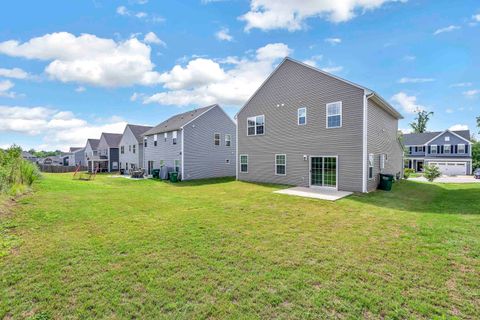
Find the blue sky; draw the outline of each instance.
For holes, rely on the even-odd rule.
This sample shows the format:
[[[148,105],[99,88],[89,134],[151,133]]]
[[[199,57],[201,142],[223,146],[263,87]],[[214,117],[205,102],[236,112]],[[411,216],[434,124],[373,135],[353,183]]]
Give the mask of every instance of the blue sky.
[[[428,129],[468,128],[475,132],[475,116],[480,115],[480,3],[476,1],[366,0],[332,1],[216,0],[166,1],[140,0],[105,1],[16,1],[3,3],[0,15],[0,148],[15,143],[27,148],[61,149],[84,144],[85,138],[96,138],[102,131],[121,132],[126,122],[155,125],[173,114],[218,101],[232,117],[285,54],[377,91],[404,115],[399,127],[406,130],[416,108],[435,111]]]

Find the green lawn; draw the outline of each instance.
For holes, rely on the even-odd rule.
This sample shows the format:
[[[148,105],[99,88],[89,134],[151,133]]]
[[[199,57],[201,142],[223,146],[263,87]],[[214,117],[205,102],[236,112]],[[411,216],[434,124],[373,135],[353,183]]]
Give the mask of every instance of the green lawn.
[[[12,214],[0,213],[0,260],[0,318],[44,318],[73,319],[80,318],[147,319],[170,318],[258,319],[381,318],[479,318],[480,311],[480,184],[458,185],[416,183],[407,181],[395,184],[393,192],[377,192],[366,195],[356,195],[333,203],[271,193],[281,186],[250,184],[224,179],[173,184],[151,180],[136,181],[99,175],[95,181],[76,181],[68,174],[50,174],[37,184],[36,192],[19,200]]]

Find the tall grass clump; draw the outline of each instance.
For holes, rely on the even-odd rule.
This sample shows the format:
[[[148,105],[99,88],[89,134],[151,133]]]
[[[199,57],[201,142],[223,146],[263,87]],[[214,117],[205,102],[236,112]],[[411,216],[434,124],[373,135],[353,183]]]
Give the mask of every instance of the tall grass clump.
[[[37,180],[41,177],[40,172],[36,164],[30,162],[22,158],[22,149],[15,145],[6,150],[0,150],[0,193],[6,193],[14,195],[25,192]]]

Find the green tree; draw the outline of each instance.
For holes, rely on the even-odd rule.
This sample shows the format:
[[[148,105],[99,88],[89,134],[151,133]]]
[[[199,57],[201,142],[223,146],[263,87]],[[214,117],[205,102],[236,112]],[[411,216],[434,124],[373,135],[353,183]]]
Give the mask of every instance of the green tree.
[[[414,122],[410,123],[410,127],[412,128],[414,133],[423,133],[427,131],[427,124],[430,119],[430,118],[435,113],[422,110],[417,110],[417,117],[416,117]]]

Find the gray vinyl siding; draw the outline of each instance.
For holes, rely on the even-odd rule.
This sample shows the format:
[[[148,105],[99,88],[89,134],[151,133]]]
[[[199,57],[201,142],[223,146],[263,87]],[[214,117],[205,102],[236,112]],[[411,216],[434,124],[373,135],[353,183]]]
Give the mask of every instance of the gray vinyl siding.
[[[78,165],[86,166],[85,157],[85,151],[83,150],[81,150],[74,153],[75,164]]]
[[[338,190],[362,192],[363,179],[363,147],[363,106],[364,90],[294,62],[286,60],[237,115],[238,133],[238,157],[243,154],[248,154],[248,173],[242,173],[238,169],[238,180],[284,184],[309,187],[309,161],[304,161],[304,156],[338,156]],[[342,100],[342,128],[326,128],[326,104]],[[247,117],[265,115],[265,134],[258,136],[247,136]],[[275,175],[275,154],[286,154],[286,176]],[[303,126],[297,125],[297,110],[302,107],[307,108],[307,124]]]
[[[129,127],[127,126],[120,142],[119,147],[119,160],[121,164],[121,169],[127,169],[127,170],[131,168],[131,164],[134,164],[136,168],[143,168],[143,144],[139,144],[138,140],[134,135]],[[123,155],[121,152],[121,148],[123,145],[124,151]],[[135,144],[135,153],[133,153],[133,147]],[[128,168],[125,167],[128,162]]]
[[[367,112],[367,125],[368,129],[367,134],[367,178],[368,176],[368,154],[374,154],[373,179],[368,179],[367,184],[367,191],[371,191],[376,189],[379,183],[379,174],[382,173],[395,175],[402,172],[403,168],[403,150],[398,138],[398,120],[386,112],[374,102],[368,99],[367,103],[368,107]],[[381,171],[380,164],[380,154],[386,154],[388,159],[385,163],[385,168]]]
[[[200,116],[183,128],[184,140],[184,180],[231,176],[235,176],[236,160],[235,152],[236,148],[236,127],[233,121],[217,106]],[[220,133],[220,146],[214,146],[214,133]],[[227,147],[225,144],[225,134],[231,134],[231,146]],[[230,162],[229,164],[225,163],[227,158]]]
[[[109,170],[112,171],[118,171],[119,169],[119,148],[109,148]],[[113,163],[116,162],[117,162],[117,167],[115,170],[113,167]]]
[[[167,167],[172,168],[174,167],[174,160],[181,160],[181,137],[182,133],[181,130],[177,130],[177,144],[173,146],[172,137],[173,132],[167,132],[168,137],[166,143],[164,140],[164,133],[158,134],[158,142],[157,146],[154,146],[154,135],[147,136],[147,147],[144,148],[144,167],[147,168],[148,161],[153,161],[153,169],[160,169],[160,160],[164,160]]]
[[[429,143],[426,149],[426,156],[429,158],[433,158],[437,157],[442,158],[471,158],[471,149],[467,142],[463,139],[461,139],[455,135],[449,132],[446,132],[441,135]],[[443,146],[446,144],[449,144],[453,146],[460,144],[465,144],[468,149],[466,154],[458,154],[453,153],[447,154],[441,152],[437,154],[428,153],[429,149],[428,146],[434,145]],[[446,136],[450,137],[450,141],[446,143],[445,138]]]

